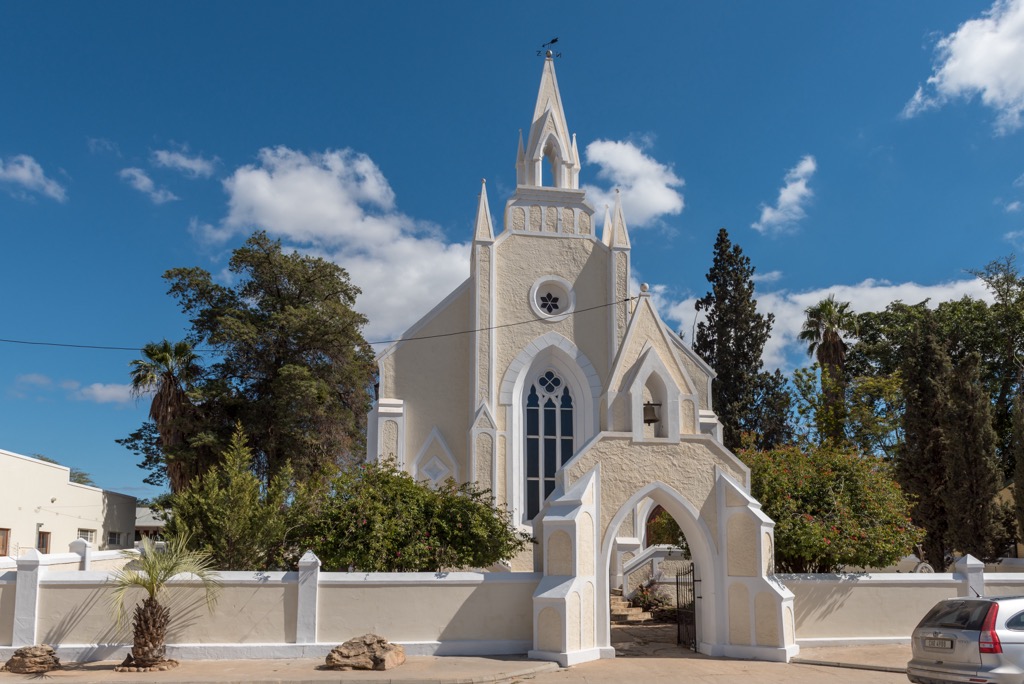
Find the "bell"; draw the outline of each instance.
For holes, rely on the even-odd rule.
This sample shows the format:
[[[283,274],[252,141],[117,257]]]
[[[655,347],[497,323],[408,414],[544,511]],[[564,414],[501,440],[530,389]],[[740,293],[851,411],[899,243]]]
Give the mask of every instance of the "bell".
[[[660,418],[658,417],[656,407],[660,407],[662,405],[650,402],[646,402],[643,407],[643,422],[646,424],[651,424],[659,422]]]

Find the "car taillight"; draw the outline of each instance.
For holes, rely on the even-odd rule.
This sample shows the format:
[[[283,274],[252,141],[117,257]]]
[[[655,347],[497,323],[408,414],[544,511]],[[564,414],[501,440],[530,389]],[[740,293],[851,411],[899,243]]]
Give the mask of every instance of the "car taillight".
[[[998,604],[992,603],[984,620],[979,637],[979,653],[999,654],[1002,653],[1001,643],[996,633],[995,628],[996,619],[998,612]]]

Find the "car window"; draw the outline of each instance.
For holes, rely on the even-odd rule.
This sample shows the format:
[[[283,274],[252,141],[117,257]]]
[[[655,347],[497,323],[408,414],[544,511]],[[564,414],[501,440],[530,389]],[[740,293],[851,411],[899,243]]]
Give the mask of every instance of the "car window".
[[[980,630],[991,603],[990,601],[964,599],[966,600],[944,601],[932,608],[919,624],[919,628],[938,628],[972,630],[976,631]],[[1024,629],[1023,623],[1021,629]]]
[[[1024,611],[1022,611],[1009,618],[1006,623],[1006,628],[1011,630],[1024,631]]]

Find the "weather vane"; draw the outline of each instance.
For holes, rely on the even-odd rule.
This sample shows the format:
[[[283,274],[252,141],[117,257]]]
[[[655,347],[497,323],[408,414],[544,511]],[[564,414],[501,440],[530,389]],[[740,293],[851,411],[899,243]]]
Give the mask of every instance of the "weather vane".
[[[555,37],[541,46],[536,52],[536,56],[543,56],[560,58],[563,54],[560,52],[556,52],[550,49],[549,48],[557,43],[559,39]]]

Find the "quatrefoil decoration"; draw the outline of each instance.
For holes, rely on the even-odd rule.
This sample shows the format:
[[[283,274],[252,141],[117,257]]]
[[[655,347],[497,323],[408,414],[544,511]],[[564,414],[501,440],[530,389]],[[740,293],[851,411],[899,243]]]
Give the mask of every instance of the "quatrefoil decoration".
[[[548,292],[540,298],[540,308],[550,315],[551,314],[559,309],[559,298]]]

